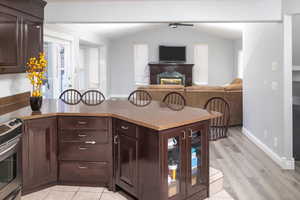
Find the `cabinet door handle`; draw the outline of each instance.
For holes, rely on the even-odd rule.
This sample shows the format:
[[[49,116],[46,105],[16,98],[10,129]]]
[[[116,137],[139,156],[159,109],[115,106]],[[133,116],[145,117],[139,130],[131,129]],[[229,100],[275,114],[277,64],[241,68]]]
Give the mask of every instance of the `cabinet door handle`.
[[[116,136],[118,135],[114,136],[114,144],[118,144],[118,140],[117,142],[118,136]]]
[[[181,139],[185,140],[186,138],[186,131],[182,131],[183,133],[183,138]]]
[[[84,134],[78,134],[78,137],[82,137],[80,138],[85,137],[88,135]]]
[[[124,130],[128,130],[130,128],[127,126],[122,126],[120,127]]]
[[[96,141],[85,141],[85,144],[94,144],[92,145],[96,144]]]
[[[83,147],[79,147],[78,149],[82,151],[87,150],[89,148]]]
[[[192,138],[193,130],[191,129],[189,129],[190,133],[189,137]]]
[[[86,125],[88,123],[84,121],[78,121],[77,123],[80,125]]]
[[[84,166],[78,166],[79,169],[88,169],[88,167]]]

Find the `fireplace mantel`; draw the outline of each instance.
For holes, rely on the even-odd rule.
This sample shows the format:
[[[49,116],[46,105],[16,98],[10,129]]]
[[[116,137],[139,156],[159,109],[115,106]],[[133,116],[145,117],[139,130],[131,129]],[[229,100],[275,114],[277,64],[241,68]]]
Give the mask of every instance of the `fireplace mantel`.
[[[191,86],[192,84],[192,69],[194,65],[195,64],[176,63],[149,63],[150,71],[150,84],[160,84],[158,81],[158,75],[164,72],[168,72],[170,70],[174,70],[172,71],[177,72],[185,76],[184,86]]]

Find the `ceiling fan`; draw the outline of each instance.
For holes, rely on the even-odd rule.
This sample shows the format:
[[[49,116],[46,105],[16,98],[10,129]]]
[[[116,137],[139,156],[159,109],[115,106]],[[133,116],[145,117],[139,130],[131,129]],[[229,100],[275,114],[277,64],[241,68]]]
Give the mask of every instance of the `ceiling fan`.
[[[173,28],[177,28],[179,26],[186,26],[193,27],[194,25],[194,24],[180,23],[171,23],[170,22],[169,27]]]

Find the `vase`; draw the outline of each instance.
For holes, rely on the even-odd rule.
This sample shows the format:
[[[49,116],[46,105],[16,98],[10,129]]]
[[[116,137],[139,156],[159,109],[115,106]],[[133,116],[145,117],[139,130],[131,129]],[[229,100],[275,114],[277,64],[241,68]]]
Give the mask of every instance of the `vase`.
[[[32,111],[40,111],[42,105],[43,97],[41,96],[37,97],[30,97],[30,104]]]

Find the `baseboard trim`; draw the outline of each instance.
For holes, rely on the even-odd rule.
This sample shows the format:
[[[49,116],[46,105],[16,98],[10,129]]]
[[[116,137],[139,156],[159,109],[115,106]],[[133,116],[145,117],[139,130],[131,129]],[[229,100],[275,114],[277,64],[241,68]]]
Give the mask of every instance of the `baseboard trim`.
[[[281,157],[267,146],[263,143],[248,130],[244,127],[243,126],[242,131],[246,137],[262,150],[264,152],[277,164],[283,169],[290,170],[294,170],[295,168],[295,162],[294,158],[291,158]]]

